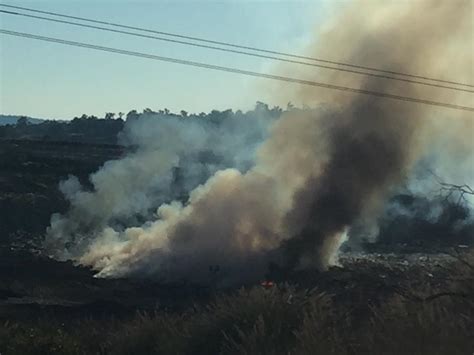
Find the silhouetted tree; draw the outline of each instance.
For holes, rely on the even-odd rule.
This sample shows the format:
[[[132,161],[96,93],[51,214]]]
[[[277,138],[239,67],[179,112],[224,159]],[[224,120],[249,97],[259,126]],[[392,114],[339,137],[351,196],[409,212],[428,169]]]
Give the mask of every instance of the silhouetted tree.
[[[22,128],[26,127],[29,123],[27,117],[23,116],[21,116],[17,121],[16,125],[18,128]]]
[[[129,112],[126,116],[126,121],[128,121],[138,119],[139,115],[136,110],[133,110]]]

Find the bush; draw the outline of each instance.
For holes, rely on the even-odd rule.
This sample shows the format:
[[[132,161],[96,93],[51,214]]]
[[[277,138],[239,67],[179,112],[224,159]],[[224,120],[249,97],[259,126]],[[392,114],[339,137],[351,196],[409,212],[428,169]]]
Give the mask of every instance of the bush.
[[[420,285],[416,288],[395,292],[379,303],[366,307],[364,313],[355,303],[338,301],[335,297],[316,290],[298,290],[287,285],[266,289],[258,287],[242,289],[232,294],[221,294],[206,306],[195,306],[182,313],[157,312],[152,314],[140,313],[130,319],[86,320],[72,322],[66,325],[50,319],[21,323],[4,323],[0,328],[0,350],[2,354],[214,354],[303,354],[463,354],[470,354],[474,348],[472,333],[474,326],[474,300],[471,295],[456,292],[443,294],[438,293],[439,297],[426,297],[440,291],[435,288],[424,288]]]

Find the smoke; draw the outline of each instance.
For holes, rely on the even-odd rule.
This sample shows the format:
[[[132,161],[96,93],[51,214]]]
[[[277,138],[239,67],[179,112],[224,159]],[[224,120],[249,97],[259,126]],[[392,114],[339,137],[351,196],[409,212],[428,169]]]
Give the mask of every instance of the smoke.
[[[423,159],[443,172],[443,176],[452,176],[454,171],[466,182],[473,181],[472,164],[462,167],[462,162],[472,161],[472,136],[474,128],[471,115],[441,111],[418,105],[406,105],[399,102],[383,101],[362,96],[346,97],[342,94],[326,93],[324,99],[338,104],[342,112],[334,118],[338,123],[329,133],[327,153],[330,157],[322,173],[312,176],[294,196],[294,208],[290,211],[288,223],[300,228],[285,245],[291,266],[302,267],[310,265],[325,268],[333,257],[347,228],[365,226],[366,230],[376,230],[377,218],[390,194],[409,178],[413,165]],[[315,49],[315,57],[321,57],[320,53],[333,54],[332,58],[348,58],[345,62],[358,63],[387,70],[411,73],[446,73],[461,78],[472,78],[472,58],[467,49],[471,48],[472,20],[469,15],[472,3],[466,1],[449,3],[437,1],[422,1],[402,3],[378,3],[357,1],[350,5],[332,24],[325,28]],[[380,80],[372,78],[364,79],[338,74],[326,74],[323,80],[380,92],[389,92],[412,97],[427,97],[446,102],[468,102],[469,94]],[[302,88],[296,94],[307,102],[320,102],[314,91]]]
[[[256,110],[240,115],[229,112],[218,113],[220,121],[219,126],[212,121],[212,116],[205,119],[195,118],[186,118],[158,113],[147,113],[126,122],[125,126],[119,137],[120,143],[128,147],[130,153],[118,160],[109,161],[99,170],[90,176],[89,183],[93,188],[88,190],[73,176],[60,184],[60,189],[72,206],[65,215],[53,214],[46,242],[47,249],[56,250],[66,258],[81,254],[93,238],[103,229],[110,227],[120,230],[126,227],[140,225],[152,218],[157,206],[166,202],[185,199],[190,191],[205,181],[217,171],[232,166],[244,172],[253,164],[256,148],[266,137],[268,126],[275,120],[269,111],[257,106]]]
[[[410,176],[413,166],[421,159],[428,156],[449,121],[458,120],[460,126],[472,127],[470,117],[460,112],[444,110],[423,105],[337,92],[330,93],[301,87],[287,94],[318,108],[305,110],[291,109],[282,113],[278,120],[261,118],[249,121],[239,120],[216,128],[196,122],[148,117],[127,124],[121,140],[139,148],[122,159],[108,163],[89,178],[94,190],[86,190],[72,178],[61,186],[71,204],[70,212],[53,216],[47,238],[47,248],[58,257],[71,258],[96,270],[99,276],[152,275],[166,279],[190,278],[194,280],[218,279],[228,282],[262,276],[270,259],[293,268],[313,266],[323,269],[334,262],[340,244],[350,235],[351,228],[362,222],[373,225],[390,195]],[[400,3],[364,2],[358,1],[350,5],[324,26],[312,50],[334,58],[389,70],[413,73],[440,73],[461,78],[471,69],[459,54],[460,49],[470,45],[470,2],[423,1]],[[347,84],[353,87],[461,104],[466,96],[457,91],[432,88],[356,75],[301,70],[299,74],[307,79]],[[173,168],[182,167],[183,190],[187,198],[179,198],[172,190]],[[208,157],[220,157],[214,163],[199,157],[199,152],[207,152]],[[457,139],[456,144],[470,146],[470,139]],[[460,156],[470,155],[468,148],[457,149]],[[455,134],[467,135],[466,131],[455,130]]]

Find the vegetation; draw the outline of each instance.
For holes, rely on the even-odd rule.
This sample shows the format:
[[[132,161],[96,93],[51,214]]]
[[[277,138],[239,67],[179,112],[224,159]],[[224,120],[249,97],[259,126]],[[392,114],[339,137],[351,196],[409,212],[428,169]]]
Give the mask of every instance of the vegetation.
[[[209,302],[203,302],[179,311],[160,308],[155,311],[140,312],[131,317],[123,316],[78,317],[67,321],[52,314],[17,322],[5,321],[0,327],[0,348],[3,354],[307,354],[470,354],[474,346],[474,296],[472,255],[453,254],[454,263],[444,265],[447,269],[444,278],[438,274],[428,278],[422,269],[410,269],[405,282],[402,275],[388,275],[391,281],[383,287],[377,281],[378,273],[363,264],[358,265],[367,276],[348,270],[351,284],[342,285],[340,275],[331,279],[329,289],[322,274],[310,282],[319,286],[312,288],[298,275],[291,276],[305,286],[291,286],[284,282],[270,287],[251,286],[234,291],[221,291]],[[379,263],[378,272],[385,272],[394,266],[390,266],[385,270]],[[329,273],[337,274],[337,270]]]
[[[138,314],[133,318],[122,322],[116,319],[98,320],[82,320],[66,324],[47,319],[22,324],[5,322],[0,329],[0,348],[3,354],[225,354],[435,354],[469,354],[474,346],[472,335],[474,311],[474,300],[439,298],[430,302],[412,302],[396,294],[381,305],[370,307],[366,314],[357,317],[348,307],[340,307],[329,295],[316,291],[299,291],[286,287],[267,289],[256,287],[250,289],[243,289],[233,296],[220,296],[207,307],[198,307],[181,314],[173,314],[161,311],[154,314]]]
[[[213,110],[209,113],[190,114],[183,110],[178,114],[170,112],[168,109],[154,111],[149,108],[144,109],[141,113],[135,110],[130,111],[127,115],[121,112],[117,114],[109,112],[102,118],[92,115],[89,116],[85,114],[79,117],[75,117],[69,121],[62,121],[48,120],[33,124],[25,117],[20,117],[15,124],[0,125],[0,139],[30,139],[48,141],[63,141],[102,144],[117,144],[117,136],[122,130],[126,121],[136,119],[141,116],[152,115],[158,119],[164,117],[173,117],[178,119],[197,120],[203,120],[212,124],[219,124],[225,120],[230,119],[249,119],[253,118],[257,115],[264,116],[277,117],[282,113],[282,109],[278,107],[269,108],[268,105],[261,102],[257,102],[255,109],[245,113],[239,110],[234,113],[231,109],[222,111]],[[290,103],[288,109],[292,108]]]

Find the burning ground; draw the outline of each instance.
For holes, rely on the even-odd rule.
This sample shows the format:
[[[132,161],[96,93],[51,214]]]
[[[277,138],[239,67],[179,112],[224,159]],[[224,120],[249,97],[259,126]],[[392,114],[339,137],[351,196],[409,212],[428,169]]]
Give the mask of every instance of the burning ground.
[[[294,102],[312,106],[301,110],[291,105],[285,110],[259,103],[252,112],[212,112],[207,115],[183,115],[149,111],[130,114],[118,138],[118,145],[93,145],[7,139],[0,141],[3,169],[0,174],[1,209],[11,217],[1,220],[6,238],[2,240],[0,303],[0,352],[13,353],[249,353],[295,354],[436,353],[472,353],[473,285],[472,243],[473,239],[472,194],[461,186],[473,186],[473,118],[464,112],[378,98],[279,86],[276,90]],[[389,70],[413,73],[442,73],[454,78],[472,77],[472,59],[466,51],[472,44],[472,3],[466,1],[399,3],[354,2],[323,26],[309,51]],[[333,72],[300,70],[300,77],[451,103],[465,104],[471,93]],[[35,218],[21,219],[22,212]]]
[[[275,121],[262,117],[253,122],[224,124],[213,130],[201,122],[185,122],[151,115],[127,123],[121,137],[123,144],[134,145],[136,149],[122,159],[109,162],[89,178],[93,189],[85,188],[73,177],[60,185],[70,204],[69,212],[52,216],[45,247],[55,258],[72,260],[97,270],[99,277],[146,276],[175,280],[187,277],[197,281],[207,277],[209,265],[220,265],[224,284],[262,277],[270,261],[292,269],[315,267],[322,270],[335,263],[339,247],[346,238],[352,238],[356,224],[366,229],[378,229],[377,221],[389,199],[403,184],[413,184],[414,169],[424,160],[446,169],[472,160],[472,141],[464,137],[472,132],[472,118],[460,111],[439,111],[428,106],[366,96],[335,93],[329,95],[323,108],[286,111]],[[336,23],[345,23],[344,27],[328,24],[320,35],[318,45],[328,44],[344,49],[344,57],[353,63],[368,57],[367,65],[404,72],[435,72],[449,63],[451,69],[465,73],[471,69],[463,56],[459,67],[451,64],[456,57],[448,54],[470,43],[470,2],[420,2],[416,4],[366,5],[372,20],[366,21],[365,12],[353,13],[351,5],[339,15]],[[351,86],[379,92],[402,92],[409,97],[426,96],[444,102],[458,102],[470,94],[461,91],[419,86],[372,77],[352,75]],[[177,167],[181,171],[183,199],[176,199],[170,188],[170,177]],[[439,139],[447,140],[445,126],[449,124],[451,143],[447,152],[437,157],[436,147]],[[318,92],[301,88],[295,95],[311,103]],[[210,164],[198,158],[203,150],[221,158],[218,164]],[[330,82],[344,81],[347,75],[333,72],[322,76]],[[473,177],[467,172],[462,177],[469,180]]]
[[[423,185],[434,184],[430,195],[416,186],[406,186],[388,201],[381,215],[379,232],[360,232],[361,236],[377,237],[377,241],[352,238],[339,257],[340,267],[329,266],[323,273],[312,265],[295,269],[282,262],[265,265],[265,274],[256,282],[249,282],[259,277],[252,275],[238,284],[222,282],[224,270],[206,265],[206,283],[196,283],[196,277],[168,280],[158,278],[156,273],[130,275],[126,278],[97,278],[95,270],[46,257],[40,242],[49,220],[33,201],[44,201],[46,208],[67,212],[67,203],[59,193],[49,194],[69,172],[75,171],[85,190],[88,185],[87,175],[109,160],[135,153],[136,147],[43,142],[42,141],[0,141],[5,169],[1,171],[3,211],[11,216],[7,225],[2,218],[4,229],[0,252],[0,349],[7,354],[36,354],[107,353],[116,354],[183,353],[285,353],[364,354],[375,349],[379,353],[464,353],[472,347],[470,332],[473,316],[472,249],[458,246],[471,240],[470,206],[456,195],[447,199],[444,191],[440,198],[436,193],[441,187],[431,174],[422,177]],[[176,183],[186,172],[175,169],[172,174],[176,196],[182,196],[184,187]],[[264,289],[259,283],[266,278],[275,286]],[[207,156],[216,166],[225,161],[215,156]],[[34,213],[35,218],[21,219],[25,210]]]

